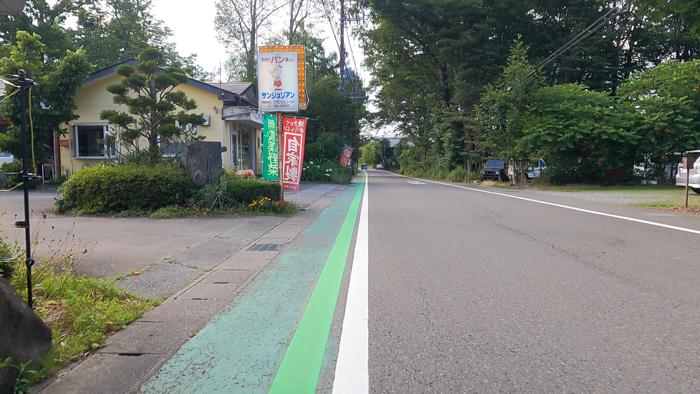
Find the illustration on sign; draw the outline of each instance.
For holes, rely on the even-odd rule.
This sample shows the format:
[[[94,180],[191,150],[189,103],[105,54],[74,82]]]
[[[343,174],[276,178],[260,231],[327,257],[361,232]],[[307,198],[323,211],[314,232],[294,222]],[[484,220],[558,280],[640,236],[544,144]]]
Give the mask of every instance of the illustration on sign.
[[[283,141],[283,154],[284,152],[282,172],[283,188],[286,190],[298,190],[303,166],[306,127],[307,121],[305,118],[284,117],[282,121]]]
[[[263,148],[262,153],[263,171],[262,176],[264,180],[271,181],[278,181],[279,177],[278,141],[278,132],[277,117],[270,114],[265,114],[263,121]]]
[[[259,48],[258,61],[258,77],[259,107],[261,111],[274,112],[294,112],[307,108],[307,101],[305,79],[305,54],[303,46],[264,46]]]

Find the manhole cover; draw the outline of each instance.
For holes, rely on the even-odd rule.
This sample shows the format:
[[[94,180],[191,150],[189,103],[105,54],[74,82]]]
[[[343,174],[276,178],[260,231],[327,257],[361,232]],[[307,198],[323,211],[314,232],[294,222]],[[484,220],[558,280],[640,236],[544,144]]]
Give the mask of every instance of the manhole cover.
[[[250,245],[246,250],[248,251],[261,252],[278,251],[282,245],[283,244],[275,243],[256,243],[258,244],[254,244]]]

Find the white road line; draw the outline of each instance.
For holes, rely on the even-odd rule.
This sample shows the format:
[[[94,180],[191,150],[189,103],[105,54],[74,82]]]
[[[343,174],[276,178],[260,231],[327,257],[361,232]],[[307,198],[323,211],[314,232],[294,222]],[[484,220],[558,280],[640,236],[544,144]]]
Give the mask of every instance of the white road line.
[[[366,174],[365,183],[355,246],[349,286],[338,355],[333,386],[333,394],[360,394],[369,392],[368,349],[368,213],[368,196],[369,174]]]
[[[601,216],[654,226],[689,233],[700,235],[700,230],[697,230],[681,227],[640,219],[591,210],[560,204],[539,200],[502,193],[446,183],[424,179],[420,179],[421,181],[462,189],[482,193],[495,195],[551,206]],[[388,171],[383,171],[395,176],[418,180],[420,178],[415,178],[403,175],[392,173]]]

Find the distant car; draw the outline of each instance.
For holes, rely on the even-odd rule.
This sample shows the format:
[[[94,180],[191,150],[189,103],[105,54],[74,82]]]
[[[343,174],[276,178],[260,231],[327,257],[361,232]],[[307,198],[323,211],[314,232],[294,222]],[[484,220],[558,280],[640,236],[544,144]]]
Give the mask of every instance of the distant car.
[[[378,169],[383,169],[383,165],[380,163],[378,164],[377,164],[375,168]]]
[[[688,185],[696,194],[700,194],[700,158],[694,162],[693,166],[690,170],[689,176],[686,173],[687,170],[684,167],[682,162],[678,164],[678,169],[676,177],[676,186],[682,187],[686,187],[686,177],[689,177]]]
[[[488,180],[505,182],[508,178],[507,173],[507,166],[504,160],[491,159],[487,161],[482,172],[481,179],[483,181]]]
[[[361,170],[366,170],[368,169],[368,165],[366,164],[361,164]]]
[[[0,165],[14,162],[14,157],[11,153],[7,152],[0,152]]]

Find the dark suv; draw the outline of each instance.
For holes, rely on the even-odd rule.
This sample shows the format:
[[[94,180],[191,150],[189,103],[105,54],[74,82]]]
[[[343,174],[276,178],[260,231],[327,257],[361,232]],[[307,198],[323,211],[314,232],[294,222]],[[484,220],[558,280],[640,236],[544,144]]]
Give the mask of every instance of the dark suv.
[[[502,182],[507,180],[507,171],[506,164],[504,160],[500,160],[492,159],[493,160],[488,160],[482,172],[481,179],[482,181],[487,180],[500,181]]]

